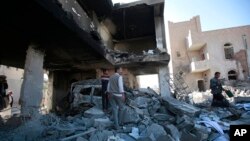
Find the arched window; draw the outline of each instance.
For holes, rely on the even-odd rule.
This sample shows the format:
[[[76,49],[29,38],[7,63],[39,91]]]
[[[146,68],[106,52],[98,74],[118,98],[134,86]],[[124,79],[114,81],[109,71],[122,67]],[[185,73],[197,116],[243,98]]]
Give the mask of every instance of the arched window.
[[[233,47],[231,43],[225,43],[224,45],[225,59],[233,59],[234,53]]]
[[[232,70],[231,69],[228,73],[228,80],[236,80],[237,79],[237,75],[236,71]]]

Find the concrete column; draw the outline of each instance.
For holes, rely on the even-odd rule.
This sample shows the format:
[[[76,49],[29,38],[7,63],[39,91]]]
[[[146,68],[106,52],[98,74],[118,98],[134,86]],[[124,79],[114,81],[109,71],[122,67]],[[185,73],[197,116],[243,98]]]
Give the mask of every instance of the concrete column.
[[[163,51],[167,51],[166,46],[165,28],[164,26],[165,26],[163,17],[159,16],[157,18],[157,15],[154,19],[155,23],[156,44],[157,42],[156,46],[159,50]],[[159,83],[160,93],[162,97],[170,96],[169,78],[169,72],[168,65],[164,65],[166,66],[160,66],[158,72],[159,79]]]
[[[160,93],[162,97],[170,96],[170,92],[169,81],[169,75],[168,66],[160,66],[159,69],[158,73],[159,79],[159,81]]]
[[[39,110],[40,108],[43,95],[43,78],[44,80],[43,73],[43,72],[44,52],[37,50],[36,45],[32,44],[28,48],[25,62],[24,73],[24,78],[21,89],[20,103],[21,105],[21,114],[24,116],[35,116],[39,114]]]
[[[53,96],[54,84],[53,86],[54,82],[54,73],[50,71],[48,77],[49,78],[48,83],[48,89],[47,94],[45,98],[46,98],[46,103],[45,104],[47,108],[48,111],[51,111],[53,106],[52,107],[53,103]]]

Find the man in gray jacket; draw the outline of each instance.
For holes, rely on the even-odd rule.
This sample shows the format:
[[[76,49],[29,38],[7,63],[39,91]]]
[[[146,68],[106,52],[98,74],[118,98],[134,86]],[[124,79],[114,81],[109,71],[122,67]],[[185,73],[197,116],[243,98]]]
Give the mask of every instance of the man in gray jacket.
[[[122,74],[122,68],[120,67],[116,67],[115,70],[115,74],[114,74],[110,77],[108,85],[107,90],[109,94],[110,103],[112,108],[112,112],[115,124],[116,129],[120,128],[119,127],[119,121],[121,125],[122,124],[122,120],[124,108],[124,103],[125,99],[123,83]]]

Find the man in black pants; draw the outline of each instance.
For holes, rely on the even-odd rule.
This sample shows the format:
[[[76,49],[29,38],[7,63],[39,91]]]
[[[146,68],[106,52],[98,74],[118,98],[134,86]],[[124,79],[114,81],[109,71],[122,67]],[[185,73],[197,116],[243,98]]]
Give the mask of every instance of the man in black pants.
[[[220,79],[219,81],[220,73],[221,72],[215,72],[214,76],[215,77],[211,79],[210,82],[210,86],[211,92],[213,95],[213,97],[212,106],[221,107],[229,107],[229,103],[222,94],[222,91],[226,91],[225,90],[222,86]]]
[[[109,80],[109,77],[107,69],[104,69],[103,67],[102,72],[101,80],[102,86],[102,103],[103,111],[106,112],[107,112],[108,108],[109,101],[108,100],[107,88]]]
[[[7,83],[6,76],[4,75],[0,75],[0,110],[2,110],[2,109],[7,107],[7,104],[4,99],[6,96],[6,89],[8,89],[8,84]]]

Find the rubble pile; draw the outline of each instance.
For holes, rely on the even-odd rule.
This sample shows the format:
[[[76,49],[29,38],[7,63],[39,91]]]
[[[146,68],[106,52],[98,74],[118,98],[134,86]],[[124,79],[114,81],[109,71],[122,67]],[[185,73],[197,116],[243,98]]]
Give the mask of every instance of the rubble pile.
[[[190,140],[194,141],[207,140],[228,140],[229,126],[231,124],[249,124],[250,110],[249,105],[237,105],[238,109],[234,109],[241,114],[235,117],[235,113],[231,110],[226,108],[202,109],[170,97],[165,97],[163,98],[156,94],[152,89],[148,88],[149,89],[142,89],[126,92],[126,105],[123,112],[125,116],[121,119],[123,124],[120,129],[115,130],[111,114],[105,113],[97,106],[91,107],[80,112],[74,115],[62,116],[57,116],[53,114],[42,115],[27,122],[14,130],[8,131],[1,131],[0,134],[1,139],[8,141],[26,140],[27,141],[38,140],[47,141],[55,140],[68,141],[66,140],[75,141],[143,141],[179,141]]]

